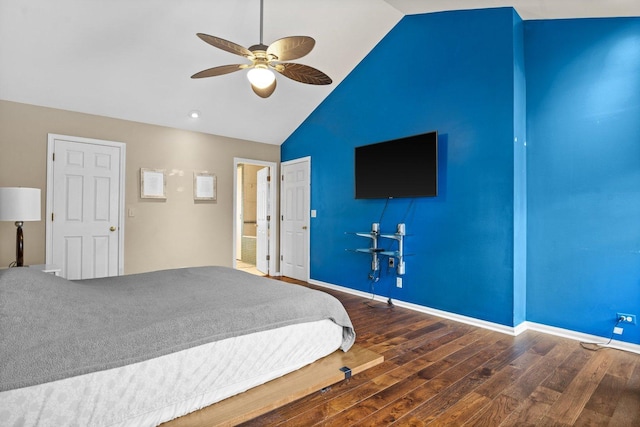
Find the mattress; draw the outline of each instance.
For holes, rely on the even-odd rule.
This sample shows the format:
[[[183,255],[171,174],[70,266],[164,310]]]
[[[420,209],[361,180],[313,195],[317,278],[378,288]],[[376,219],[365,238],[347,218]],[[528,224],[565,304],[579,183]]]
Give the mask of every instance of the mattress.
[[[340,348],[343,337],[343,328],[332,321],[325,319],[224,339],[137,363],[36,385],[0,392],[0,419],[5,426],[154,426],[194,411],[300,368]]]
[[[223,267],[194,267],[96,279],[70,281],[28,268],[16,268],[0,271],[0,391],[15,389],[140,362],[219,340],[294,324],[329,319],[343,326],[343,342],[341,348],[346,351],[353,343],[355,335],[348,315],[339,301],[326,293]]]
[[[326,293],[222,267],[211,266],[168,270],[107,278],[70,281],[31,269],[7,269],[0,272],[0,425],[20,426],[153,426],[201,408],[302,367],[339,349],[347,352],[356,338],[346,310],[338,300]]]

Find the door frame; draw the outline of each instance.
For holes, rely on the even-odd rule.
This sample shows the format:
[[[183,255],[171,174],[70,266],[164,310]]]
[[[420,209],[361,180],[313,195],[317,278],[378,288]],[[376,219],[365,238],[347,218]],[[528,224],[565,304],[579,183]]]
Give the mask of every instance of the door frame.
[[[308,226],[307,231],[308,235],[306,241],[306,257],[305,261],[306,265],[306,276],[305,281],[309,282],[311,275],[310,266],[310,262],[311,220],[311,156],[306,156],[304,157],[298,158],[287,161],[281,162],[281,173],[284,174],[284,167],[291,164],[306,162],[308,165],[307,187],[305,188],[307,205],[304,206],[307,217],[307,222]],[[280,197],[280,211],[283,215],[284,209],[282,205],[284,202],[284,198],[281,192]],[[285,244],[286,240],[282,234],[284,231],[282,226],[281,228],[280,233],[280,238],[281,244]],[[282,185],[281,190],[282,192]]]
[[[271,184],[269,190],[269,213],[270,217],[269,226],[270,228],[268,237],[269,253],[269,276],[278,276],[280,273],[276,270],[279,253],[277,250],[277,240],[279,223],[277,213],[278,204],[277,197],[279,189],[278,170],[278,165],[276,162],[234,157],[233,204],[233,225],[232,229],[234,234],[232,241],[232,268],[237,268],[236,257],[237,246],[236,231],[238,227],[237,219],[238,215],[238,178],[237,169],[240,164],[248,164],[270,167]]]
[[[101,145],[119,148],[119,154],[120,172],[119,183],[120,189],[119,193],[118,220],[118,256],[117,265],[118,275],[124,275],[124,247],[125,217],[124,212],[125,196],[126,154],[126,144],[121,142],[112,141],[81,137],[49,133],[47,147],[47,167],[46,190],[45,239],[45,259],[47,264],[51,264],[53,259],[53,233],[54,221],[51,220],[52,216],[53,202],[54,198],[53,177],[55,140],[62,139],[76,143],[85,144]]]

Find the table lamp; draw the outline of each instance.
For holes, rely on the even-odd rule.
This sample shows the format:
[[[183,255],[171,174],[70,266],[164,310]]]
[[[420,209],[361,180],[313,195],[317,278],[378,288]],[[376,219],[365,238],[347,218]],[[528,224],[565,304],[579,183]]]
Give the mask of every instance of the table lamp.
[[[41,190],[36,188],[12,187],[0,187],[0,221],[14,221],[17,228],[16,247],[16,257],[15,266],[22,267],[24,263],[24,244],[22,227],[24,221],[41,221]]]

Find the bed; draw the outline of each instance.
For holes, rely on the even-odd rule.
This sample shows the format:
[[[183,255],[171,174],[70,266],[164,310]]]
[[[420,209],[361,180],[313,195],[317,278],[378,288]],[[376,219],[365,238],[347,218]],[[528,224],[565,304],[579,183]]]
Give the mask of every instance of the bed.
[[[338,350],[347,352],[354,343],[355,333],[345,309],[337,299],[323,292],[223,267],[196,267],[98,279],[71,281],[29,268],[0,269],[0,417],[5,425],[20,426],[76,425],[81,426],[154,426],[197,410],[294,371]]]

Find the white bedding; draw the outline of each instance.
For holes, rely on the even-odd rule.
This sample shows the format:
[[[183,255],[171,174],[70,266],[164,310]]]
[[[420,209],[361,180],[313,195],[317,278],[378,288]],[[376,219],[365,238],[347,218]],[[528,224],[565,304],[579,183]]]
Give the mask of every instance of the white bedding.
[[[154,426],[201,408],[302,367],[340,348],[343,338],[343,328],[328,319],[312,322],[302,323],[214,342],[130,365],[77,376],[52,382],[0,392],[0,419],[3,426]]]

